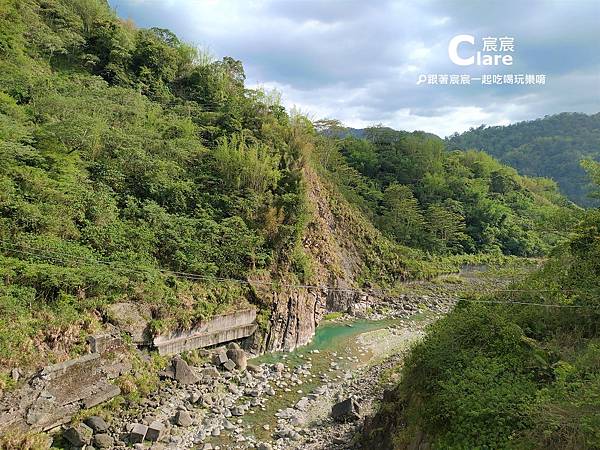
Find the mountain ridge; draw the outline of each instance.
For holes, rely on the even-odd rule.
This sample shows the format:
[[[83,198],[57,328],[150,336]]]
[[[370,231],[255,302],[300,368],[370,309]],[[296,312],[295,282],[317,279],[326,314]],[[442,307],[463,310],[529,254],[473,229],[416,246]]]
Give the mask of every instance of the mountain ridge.
[[[561,191],[574,202],[582,206],[598,206],[598,200],[589,197],[593,187],[584,169],[580,165],[580,161],[588,159],[600,161],[600,113],[590,114],[575,112],[563,112],[535,119],[516,122],[508,125],[480,125],[462,133],[456,132],[444,138],[428,132],[416,130],[409,132],[381,126],[362,128],[345,127],[339,122],[337,129],[329,128],[326,132],[330,135],[340,137],[350,136],[358,138],[366,138],[372,129],[422,134],[431,138],[443,140],[448,151],[473,149],[483,151],[516,169],[523,175],[550,178],[557,182]]]

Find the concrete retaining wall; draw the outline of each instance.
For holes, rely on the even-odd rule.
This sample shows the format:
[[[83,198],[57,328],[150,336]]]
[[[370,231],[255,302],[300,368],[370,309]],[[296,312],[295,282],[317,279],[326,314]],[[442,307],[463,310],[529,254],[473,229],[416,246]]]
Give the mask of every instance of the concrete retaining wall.
[[[160,355],[169,355],[176,354],[186,351],[216,345],[222,343],[240,339],[250,336],[256,331],[257,325],[255,324],[256,316],[256,308],[249,308],[230,313],[216,316],[208,320],[202,322],[193,328],[188,330],[179,330],[170,334],[157,336],[154,340],[154,345],[158,350]]]
[[[18,389],[0,396],[0,434],[8,429],[17,429],[37,431],[44,431],[52,429],[69,422],[74,415],[83,408],[87,409],[113,398],[120,393],[120,389],[111,381],[119,376],[130,371],[132,367],[129,357],[129,353],[120,338],[109,334],[102,334],[88,337],[91,353],[81,357],[43,368]],[[161,355],[177,354],[183,351],[210,346],[247,337],[253,334],[256,329],[256,308],[249,308],[226,314],[216,316],[199,324],[191,330],[182,330],[166,335],[156,337],[153,342]]]

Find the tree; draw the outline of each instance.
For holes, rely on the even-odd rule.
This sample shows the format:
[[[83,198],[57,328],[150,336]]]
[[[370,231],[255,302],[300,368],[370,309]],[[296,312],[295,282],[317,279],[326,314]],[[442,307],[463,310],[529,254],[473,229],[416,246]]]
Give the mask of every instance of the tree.
[[[517,123],[506,126],[481,126],[460,134],[456,134],[446,139],[447,150],[462,150],[473,149],[482,150],[517,169],[523,174],[531,176],[539,176],[551,178],[557,182],[561,191],[573,201],[583,206],[595,206],[599,200],[591,200],[587,194],[591,188],[587,183],[585,172],[579,163],[583,159],[600,160],[600,113],[590,115],[579,113],[562,113],[535,120]]]
[[[270,149],[262,143],[249,143],[244,135],[234,135],[230,138],[222,137],[214,153],[217,166],[223,178],[230,188],[238,189],[249,189],[255,192],[260,193],[275,186],[282,175],[277,169],[278,163],[278,157],[270,153]]]
[[[381,226],[386,233],[395,238],[399,242],[408,245],[419,245],[423,232],[423,228],[425,221],[417,201],[409,187],[398,184],[392,184],[384,191],[382,213],[380,220]]]
[[[590,195],[591,196],[596,198],[600,198],[600,163],[592,160],[587,159],[581,161],[581,165],[586,171],[593,184],[594,184],[593,189],[594,189]]]
[[[319,133],[331,136],[335,136],[339,137],[343,135],[347,130],[343,123],[336,119],[324,118],[313,122],[314,127]]]
[[[95,23],[89,34],[85,48],[85,53],[81,59],[89,65],[88,70],[100,75],[110,83],[128,85],[131,81],[132,75],[129,71],[129,66],[131,54],[134,48],[133,41],[131,34],[112,18],[109,18]]]
[[[433,245],[437,246],[443,251],[447,249],[453,252],[457,252],[462,250],[462,242],[469,239],[466,234],[465,219],[463,215],[450,205],[436,204],[430,204],[426,211],[427,228],[437,242]]]

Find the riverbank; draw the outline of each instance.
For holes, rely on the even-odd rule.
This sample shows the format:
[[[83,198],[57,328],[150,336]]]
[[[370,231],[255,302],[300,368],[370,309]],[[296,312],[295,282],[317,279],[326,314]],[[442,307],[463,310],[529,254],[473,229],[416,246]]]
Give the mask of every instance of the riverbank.
[[[150,448],[154,450],[194,448],[207,449],[259,449],[324,448],[332,442],[331,433],[336,436],[335,443],[350,440],[358,424],[348,424],[339,427],[329,419],[332,404],[347,396],[355,397],[368,411],[370,402],[380,394],[380,374],[397,361],[397,353],[406,350],[411,342],[423,335],[426,324],[438,317],[441,313],[417,308],[409,314],[403,311],[400,318],[390,313],[394,310],[387,306],[389,317],[383,319],[380,311],[371,313],[376,318],[360,319],[346,315],[318,327],[314,340],[308,345],[290,353],[271,353],[246,361],[246,356],[234,366],[224,365],[217,358],[226,351],[225,362],[234,353],[244,352],[231,343],[226,350],[213,349],[211,361],[207,352],[204,359],[196,362],[174,357],[171,370],[164,371],[157,389],[138,401],[104,406],[91,411],[73,424],[62,437],[55,439],[55,448],[70,448],[77,441],[91,443],[97,448]],[[87,429],[92,414],[92,422],[100,420],[105,424],[99,431]]]
[[[425,314],[413,320],[402,322],[392,326],[360,334],[354,340],[355,346],[348,346],[348,353],[359,352],[364,356],[353,371],[344,373],[341,378],[332,380],[321,387],[319,395],[301,416],[301,425],[306,428],[305,438],[294,448],[313,449],[337,449],[352,448],[354,434],[362,427],[362,420],[341,423],[334,420],[331,415],[333,405],[351,397],[359,404],[362,416],[369,416],[374,410],[373,403],[382,396],[384,390],[392,379],[389,372],[400,365],[405,354],[413,344],[424,336],[426,326],[436,317],[430,314]],[[340,355],[342,359],[348,356]]]
[[[89,410],[54,440],[54,448],[71,448],[78,439],[97,448],[176,449],[330,449],[353,448],[355,436],[361,429],[388,387],[396,382],[403,358],[412,345],[425,335],[427,326],[448,312],[465,292],[500,287],[507,277],[487,277],[469,271],[465,276],[442,277],[429,282],[407,283],[403,292],[354,309],[348,313],[331,315],[317,327],[315,335],[310,343],[291,352],[274,352],[255,357],[244,352],[235,344],[173,357],[170,368],[162,372],[156,388],[141,398],[127,398]],[[348,399],[361,408],[357,420],[334,421],[331,416],[333,405]],[[105,424],[99,431],[88,429],[99,417]],[[150,355],[140,354],[140,359],[148,359]]]

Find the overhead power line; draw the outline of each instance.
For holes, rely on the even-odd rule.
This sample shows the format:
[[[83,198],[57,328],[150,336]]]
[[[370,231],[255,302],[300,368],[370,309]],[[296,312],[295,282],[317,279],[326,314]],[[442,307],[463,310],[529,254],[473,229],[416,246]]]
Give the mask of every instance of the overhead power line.
[[[98,259],[91,260],[80,256],[54,250],[14,244],[5,240],[0,240],[0,248],[9,252],[36,257],[65,264],[72,264],[76,262],[89,266],[103,265],[115,271],[126,273],[149,274],[157,272],[167,276],[195,281],[218,282],[235,283],[248,286],[261,285],[273,288],[283,288],[318,290],[330,292],[345,292],[363,295],[371,292],[383,295],[387,294],[398,295],[402,293],[394,289],[360,289],[348,287],[339,287],[327,285],[316,285],[258,281],[254,281],[177,271],[158,268],[130,267],[124,267],[113,261]],[[532,306],[562,308],[571,308],[600,309],[600,305],[596,306],[590,305],[577,305],[542,303],[518,301],[484,300],[459,298],[459,300],[473,303]],[[547,289],[492,289],[487,293],[532,293],[555,292],[557,290]],[[561,292],[573,292],[573,289],[561,289]]]

